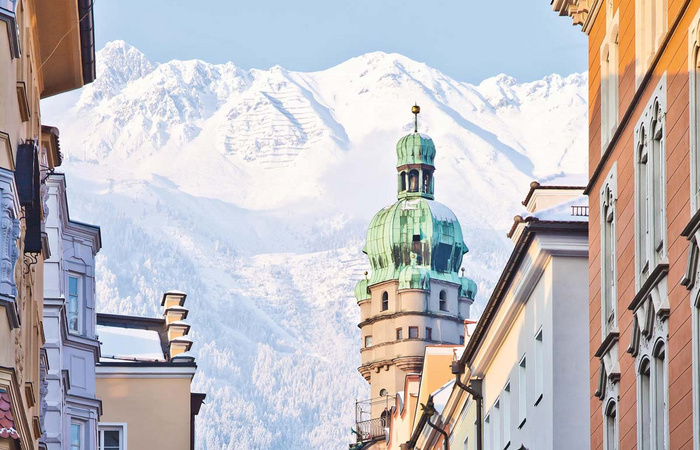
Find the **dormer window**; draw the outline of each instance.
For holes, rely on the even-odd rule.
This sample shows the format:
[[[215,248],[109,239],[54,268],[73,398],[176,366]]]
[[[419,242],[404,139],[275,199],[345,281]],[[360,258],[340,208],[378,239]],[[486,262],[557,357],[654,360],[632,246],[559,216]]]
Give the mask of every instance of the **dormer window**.
[[[383,292],[382,297],[381,311],[387,311],[389,308],[389,301],[388,292],[384,291],[386,292]]]
[[[439,309],[442,311],[448,311],[447,302],[447,294],[445,290],[441,290],[439,294]]]
[[[82,277],[78,275],[69,275],[68,280],[68,302],[67,315],[69,331],[73,333],[81,333],[81,324],[82,316],[81,312],[82,306]]]

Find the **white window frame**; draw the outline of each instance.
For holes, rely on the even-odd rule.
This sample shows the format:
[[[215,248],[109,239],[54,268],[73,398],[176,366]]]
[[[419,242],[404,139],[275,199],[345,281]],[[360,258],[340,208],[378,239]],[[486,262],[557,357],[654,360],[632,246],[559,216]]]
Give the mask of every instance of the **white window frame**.
[[[667,0],[636,0],[635,9],[635,61],[636,85],[639,86],[650,66],[652,61],[662,42],[668,29]]]
[[[98,422],[98,450],[104,450],[103,445],[103,431],[119,431],[120,435],[120,450],[127,450],[127,423]]]
[[[510,445],[511,437],[511,423],[512,413],[511,390],[511,384],[509,379],[506,383],[500,398],[501,398],[501,405],[503,412],[503,437],[504,448]]]
[[[688,48],[689,96],[689,121],[690,149],[690,173],[691,195],[690,201],[691,211],[691,216],[700,209],[700,122],[700,79],[700,40],[700,10],[698,12],[691,23],[688,32]]]
[[[84,284],[85,280],[83,275],[75,272],[69,272],[67,278],[66,295],[66,315],[68,322],[68,331],[73,334],[82,334],[84,330],[84,323],[83,325],[84,315],[85,298],[84,291],[85,293]],[[77,279],[77,329],[73,329],[71,326],[71,301],[70,282],[72,278]]]
[[[526,422],[527,414],[527,397],[528,399],[527,390],[527,356],[523,354],[518,364],[518,419],[519,423],[518,428],[522,428]]]
[[[493,437],[493,448],[496,450],[500,450],[503,448],[502,439],[501,415],[500,398],[497,398],[494,403],[491,415],[492,419]]]
[[[373,339],[372,335],[366,335],[364,338],[364,348],[368,348],[372,347],[373,343]]]
[[[483,437],[484,441],[483,444],[484,450],[492,450],[492,441],[491,437],[492,429],[490,421],[490,414],[486,414],[484,421]]]
[[[537,406],[543,398],[544,388],[544,372],[545,368],[544,359],[544,354],[543,329],[541,325],[540,327],[535,335],[535,393],[536,395],[534,405]]]
[[[617,330],[617,213],[616,209],[617,203],[617,162],[615,162],[607,176],[600,192],[601,257],[601,327],[602,341],[606,338],[609,333]]]
[[[601,77],[601,145],[604,150],[614,134],[619,121],[619,38],[619,22],[617,10],[612,19],[608,19],[607,32],[600,49]],[[611,7],[609,14],[612,14]]]
[[[69,438],[69,449],[71,450],[75,449],[73,441],[73,427],[78,426],[78,434],[79,438],[78,447],[79,450],[83,450],[85,448],[84,443],[85,445],[85,423],[82,421],[71,419],[70,423]]]
[[[667,250],[666,187],[667,182],[665,140],[666,132],[665,120],[666,104],[666,73],[661,79],[635,128],[634,135],[635,203],[635,273],[636,291],[640,288],[657,265],[667,261]]]
[[[619,450],[619,415],[618,404],[615,399],[609,399],[607,403],[604,405],[603,412],[603,450]],[[613,430],[609,429],[610,423],[610,412],[611,408],[615,408],[615,415],[613,419]],[[612,442],[609,440],[611,430],[613,434]]]

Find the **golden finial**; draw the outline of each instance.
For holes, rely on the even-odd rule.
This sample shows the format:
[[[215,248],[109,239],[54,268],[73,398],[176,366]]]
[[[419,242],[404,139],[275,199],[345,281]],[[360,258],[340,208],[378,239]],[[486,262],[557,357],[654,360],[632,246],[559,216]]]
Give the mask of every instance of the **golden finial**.
[[[412,108],[411,110],[415,117],[414,122],[414,132],[418,133],[417,132],[417,119],[418,115],[420,112],[420,106],[417,105],[417,102]]]
[[[367,280],[368,272],[369,271],[366,271],[364,272],[365,280]]]

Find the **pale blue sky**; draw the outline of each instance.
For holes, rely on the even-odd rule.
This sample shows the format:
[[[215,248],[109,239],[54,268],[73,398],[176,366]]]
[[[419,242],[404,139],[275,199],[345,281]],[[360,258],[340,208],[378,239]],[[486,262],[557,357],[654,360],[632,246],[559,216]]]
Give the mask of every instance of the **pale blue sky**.
[[[587,46],[585,36],[567,17],[559,17],[551,9],[549,0],[283,0],[205,0],[201,1],[167,0],[95,0],[96,34],[98,49],[110,40],[123,39],[143,51],[150,60],[163,62],[173,59],[200,59],[215,63],[231,61],[240,67],[265,69],[277,64],[291,70],[311,71],[325,69],[355,56],[372,51],[397,52],[430,65],[461,81],[478,82],[489,76],[506,73],[523,81],[533,80],[554,72],[565,74],[584,71],[587,65]]]

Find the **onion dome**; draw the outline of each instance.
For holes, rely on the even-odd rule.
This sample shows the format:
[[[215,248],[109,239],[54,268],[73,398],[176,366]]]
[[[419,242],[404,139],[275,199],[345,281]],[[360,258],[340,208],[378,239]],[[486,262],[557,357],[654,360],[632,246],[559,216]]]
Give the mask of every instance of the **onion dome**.
[[[355,289],[355,296],[358,302],[372,298],[371,297],[370,292],[368,288],[368,279],[362,279],[356,284]]]
[[[417,132],[417,115],[420,111],[416,105],[412,110],[416,116],[416,126],[413,133],[401,138],[396,146],[398,162],[397,169],[399,176],[397,202],[382,209],[374,217],[369,225],[366,244],[363,251],[368,255],[373,272],[369,280],[361,281],[356,287],[356,297],[358,301],[368,298],[367,288],[375,284],[391,280],[399,280],[399,289],[429,289],[430,280],[439,280],[453,283],[461,287],[463,282],[457,273],[461,267],[463,255],[469,251],[463,240],[462,229],[456,216],[448,207],[434,200],[434,170],[435,146],[431,139]],[[476,285],[470,286],[463,291],[476,293]]]
[[[415,132],[401,138],[396,145],[397,161],[397,168],[401,168],[402,166],[418,164],[433,166],[436,153],[435,147],[433,141],[428,135]]]

